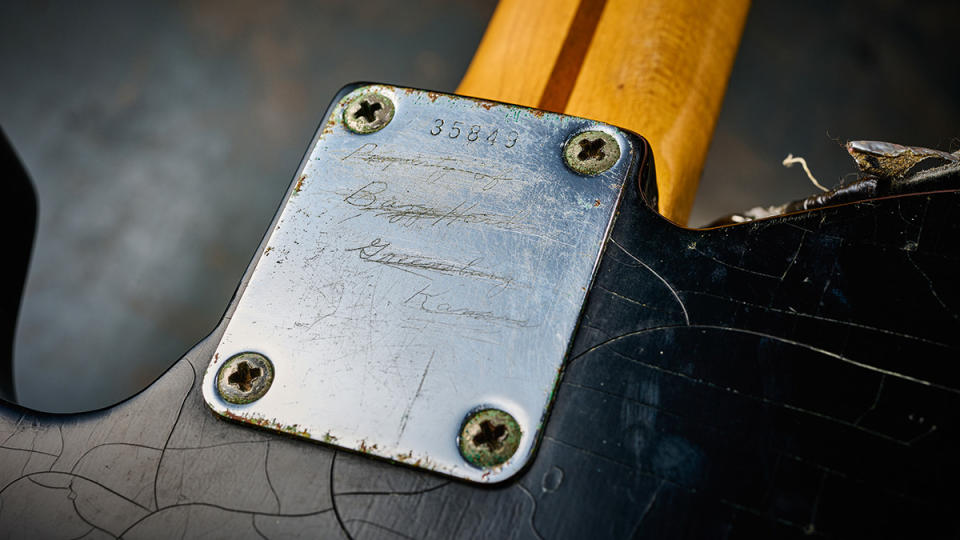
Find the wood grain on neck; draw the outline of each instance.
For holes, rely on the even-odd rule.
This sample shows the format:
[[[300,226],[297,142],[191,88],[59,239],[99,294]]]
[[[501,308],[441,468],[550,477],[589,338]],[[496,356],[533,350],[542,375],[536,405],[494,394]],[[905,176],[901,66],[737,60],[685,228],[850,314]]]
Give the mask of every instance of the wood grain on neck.
[[[590,118],[627,128],[647,137],[653,148],[657,172],[661,213],[675,222],[686,223],[744,24],[749,0],[692,1],[688,0],[501,0],[457,93],[529,106]]]

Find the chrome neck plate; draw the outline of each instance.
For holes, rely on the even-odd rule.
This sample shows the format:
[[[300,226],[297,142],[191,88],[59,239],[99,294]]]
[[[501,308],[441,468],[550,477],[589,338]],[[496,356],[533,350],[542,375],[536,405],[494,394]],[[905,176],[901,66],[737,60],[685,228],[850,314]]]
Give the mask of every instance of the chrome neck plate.
[[[574,117],[451,95],[381,85],[347,86],[333,102],[292,183],[264,247],[254,261],[204,379],[204,400],[218,415],[477,482],[500,482],[520,471],[533,454],[609,230],[638,151],[636,140],[617,128]],[[493,467],[470,464],[461,452],[459,436],[472,412],[490,408],[508,412],[521,431],[515,453]],[[260,354],[272,363],[272,383],[262,396],[247,403],[227,402],[218,390],[218,375],[228,360],[243,352]],[[593,176],[581,176],[564,164],[564,144],[585,130],[603,131],[619,145],[619,157],[609,170]],[[221,378],[237,390],[261,370],[250,368]],[[476,444],[500,444],[503,433],[490,429]],[[345,123],[345,111],[355,116]]]

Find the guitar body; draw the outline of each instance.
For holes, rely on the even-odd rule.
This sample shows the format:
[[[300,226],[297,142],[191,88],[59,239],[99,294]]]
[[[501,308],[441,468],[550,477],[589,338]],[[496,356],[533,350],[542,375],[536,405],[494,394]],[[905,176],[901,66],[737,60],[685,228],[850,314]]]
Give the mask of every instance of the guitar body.
[[[630,184],[600,265],[540,447],[530,467],[511,480],[488,488],[223,421],[213,416],[202,401],[200,380],[225,323],[144,392],[109,410],[73,416],[42,415],[7,406],[0,412],[0,531],[17,538],[183,537],[532,538],[875,536],[954,536],[960,525],[955,515],[960,394],[958,295],[960,192],[944,192],[870,201],[711,230],[679,229],[650,209],[636,184]]]
[[[621,538],[956,537],[960,532],[957,508],[960,329],[960,191],[945,191],[865,201],[715,229],[691,230],[674,225],[687,217],[746,13],[747,2],[645,2],[642,9],[620,1],[506,2],[499,9],[459,92],[608,121],[646,135],[657,153],[658,178],[649,151],[634,182],[628,184],[584,309],[538,449],[528,468],[499,485],[478,485],[220,419],[211,413],[203,399],[202,377],[250,276],[250,269],[216,330],[143,392],[109,409],[77,415],[51,415],[0,404],[0,536],[16,538],[292,537],[355,538]],[[526,16],[536,3],[544,16]]]

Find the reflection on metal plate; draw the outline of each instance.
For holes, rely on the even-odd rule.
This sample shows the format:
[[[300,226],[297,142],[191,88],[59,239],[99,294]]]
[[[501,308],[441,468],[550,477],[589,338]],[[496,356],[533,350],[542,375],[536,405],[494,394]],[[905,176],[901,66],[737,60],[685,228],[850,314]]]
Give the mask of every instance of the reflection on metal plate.
[[[531,457],[624,185],[638,152],[634,138],[616,129],[583,119],[437,93],[375,85],[342,90],[311,146],[206,372],[204,387],[205,402],[219,415],[482,483],[504,480],[519,471]],[[273,365],[273,382],[263,396],[248,403],[230,403],[218,394],[218,372],[227,360],[244,352],[266,356]],[[581,176],[564,166],[564,142],[584,130],[603,130],[620,146],[620,158],[612,168],[595,176]],[[518,434],[494,424],[476,425],[474,442],[502,454],[501,442],[509,440],[511,455],[497,457],[487,469],[463,457],[458,439],[468,417],[487,408],[506,412]],[[223,379],[240,391],[255,387],[256,366],[240,366]],[[344,125],[345,107],[371,92],[380,96],[350,110],[353,125],[375,125],[377,130],[362,135]],[[381,97],[394,105],[385,115]]]

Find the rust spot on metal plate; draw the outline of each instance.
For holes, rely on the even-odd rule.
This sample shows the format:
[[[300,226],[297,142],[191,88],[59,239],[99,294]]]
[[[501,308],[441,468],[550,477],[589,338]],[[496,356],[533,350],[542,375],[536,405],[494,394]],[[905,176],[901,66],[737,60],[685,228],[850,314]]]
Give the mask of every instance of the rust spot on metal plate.
[[[277,421],[253,415],[249,416],[238,414],[228,411],[224,411],[223,415],[235,421],[252,425],[262,428],[283,432],[295,436],[309,438],[310,434],[308,430],[302,428],[297,424],[289,425],[285,425]]]
[[[378,448],[378,444],[367,445],[365,440],[361,440],[360,445],[359,443],[358,451],[362,453],[375,453]]]
[[[336,125],[336,117],[334,116],[327,122],[323,129],[321,133],[321,138],[333,132]]]

